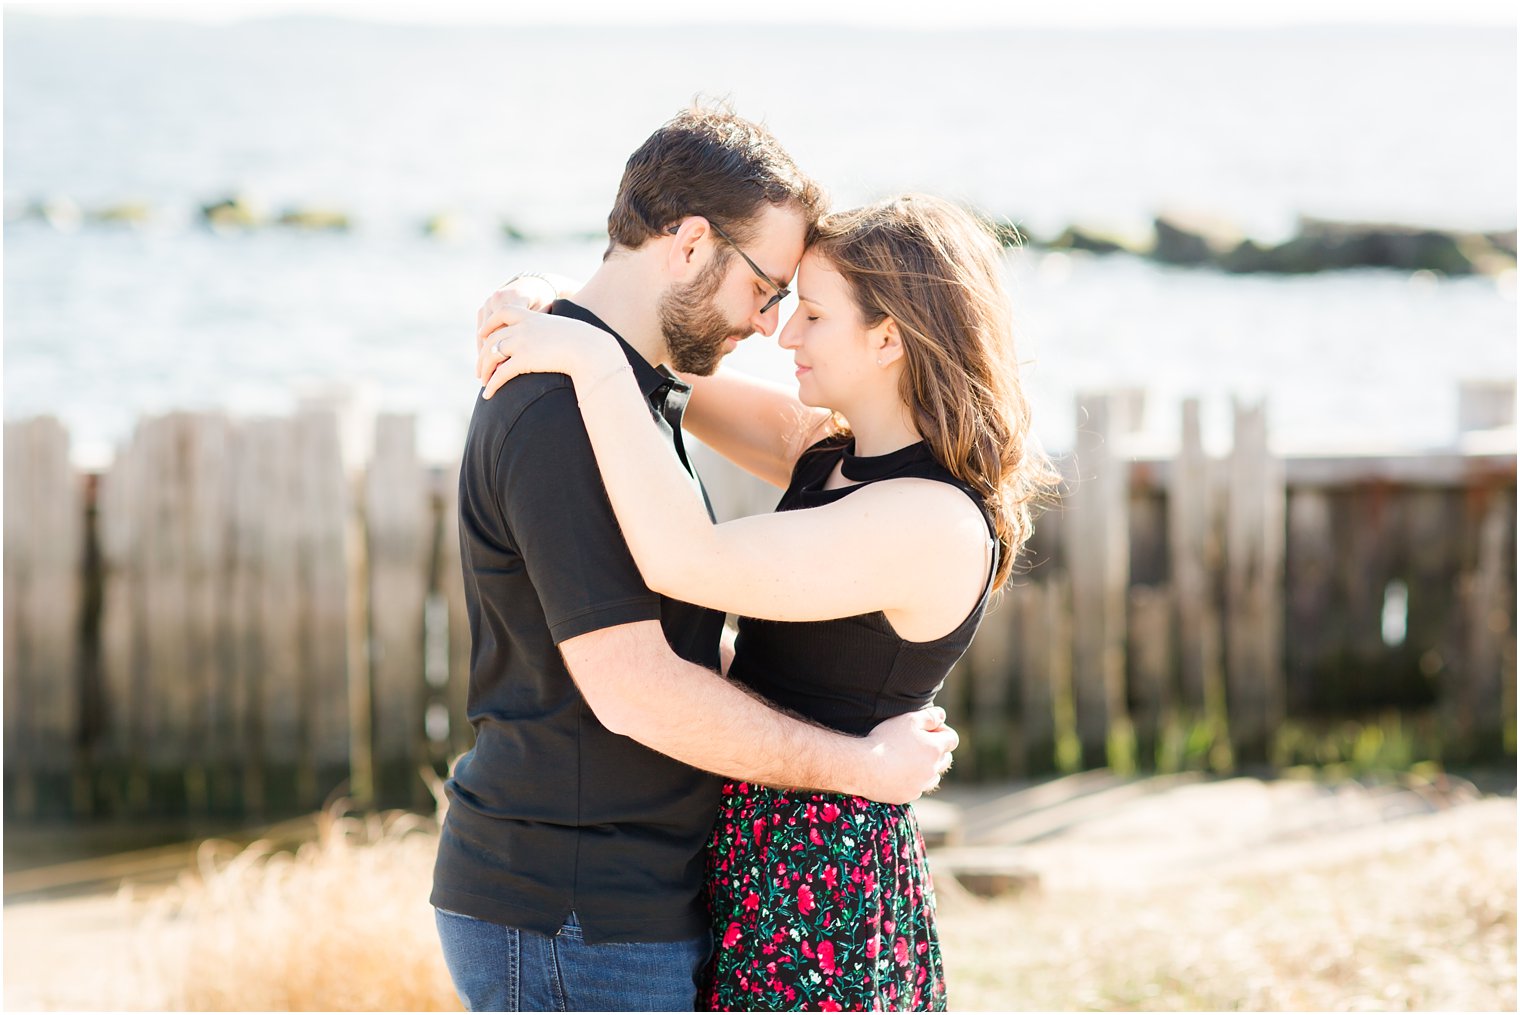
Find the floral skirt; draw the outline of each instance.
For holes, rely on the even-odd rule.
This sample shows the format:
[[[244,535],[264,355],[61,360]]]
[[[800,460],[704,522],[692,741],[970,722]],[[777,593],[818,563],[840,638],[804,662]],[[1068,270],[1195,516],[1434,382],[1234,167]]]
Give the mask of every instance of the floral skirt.
[[[946,1010],[946,995],[934,914],[934,899],[921,836],[912,809],[839,794],[786,790],[727,782],[707,857],[707,891],[713,919],[715,952],[699,1002],[712,1011],[879,1010]]]

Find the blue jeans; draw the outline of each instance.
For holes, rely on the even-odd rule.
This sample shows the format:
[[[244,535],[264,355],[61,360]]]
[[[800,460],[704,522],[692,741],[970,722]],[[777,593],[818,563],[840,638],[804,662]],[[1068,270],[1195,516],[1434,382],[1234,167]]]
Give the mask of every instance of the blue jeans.
[[[552,938],[527,929],[509,927],[435,908],[436,921],[447,966],[462,1003],[471,1011],[693,1011],[699,979],[712,947],[709,935],[679,942],[611,943],[587,945],[575,913]]]

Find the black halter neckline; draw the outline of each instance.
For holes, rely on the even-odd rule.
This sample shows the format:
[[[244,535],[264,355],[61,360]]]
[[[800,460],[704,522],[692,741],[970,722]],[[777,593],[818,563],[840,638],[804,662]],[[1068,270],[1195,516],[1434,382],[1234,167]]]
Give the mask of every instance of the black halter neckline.
[[[933,456],[926,441],[919,441],[883,455],[873,456],[859,456],[854,453],[855,443],[852,437],[843,452],[840,466],[843,477],[853,482],[869,482],[893,477],[910,465],[933,461]]]

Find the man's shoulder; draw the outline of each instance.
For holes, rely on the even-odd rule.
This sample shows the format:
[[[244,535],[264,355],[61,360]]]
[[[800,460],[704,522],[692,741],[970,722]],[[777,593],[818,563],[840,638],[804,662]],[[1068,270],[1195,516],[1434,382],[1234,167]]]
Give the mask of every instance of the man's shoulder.
[[[572,382],[566,375],[558,373],[534,373],[517,376],[508,382],[489,399],[476,397],[470,433],[476,437],[488,434],[505,435],[520,426],[554,425],[570,418],[581,419]]]

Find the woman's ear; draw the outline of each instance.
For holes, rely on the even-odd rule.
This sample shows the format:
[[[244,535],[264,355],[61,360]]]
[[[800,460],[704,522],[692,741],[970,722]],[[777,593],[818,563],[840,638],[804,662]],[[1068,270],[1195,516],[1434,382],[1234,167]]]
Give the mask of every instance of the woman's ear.
[[[876,365],[882,367],[888,366],[902,358],[904,352],[899,328],[894,318],[888,316],[868,331],[869,346],[875,357]]]
[[[702,266],[701,256],[697,249],[698,243],[710,233],[710,227],[706,219],[700,216],[688,216],[675,225],[666,228],[666,232],[673,237],[667,256],[667,268],[674,279],[683,281],[694,275]]]

